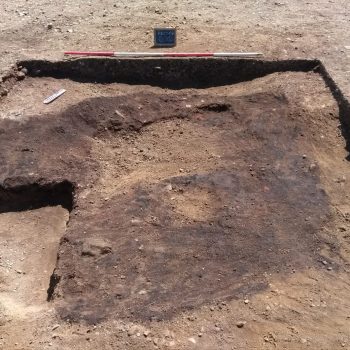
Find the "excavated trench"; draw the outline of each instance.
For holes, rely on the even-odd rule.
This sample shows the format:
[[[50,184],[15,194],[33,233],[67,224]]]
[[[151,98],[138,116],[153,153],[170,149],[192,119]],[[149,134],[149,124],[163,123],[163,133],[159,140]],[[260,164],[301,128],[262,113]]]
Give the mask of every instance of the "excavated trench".
[[[11,181],[14,182],[14,178],[9,181],[4,181],[3,185],[0,188],[0,213],[25,211],[26,210],[32,210],[49,206],[61,206],[70,212],[73,207],[74,188],[72,184],[67,181],[52,183],[27,183],[27,178],[24,184],[18,184],[21,182],[16,179],[16,184],[12,185]]]
[[[335,133],[335,120],[339,117],[345,138],[348,122],[349,104],[319,61],[309,60],[270,61],[254,60],[196,59],[153,60],[79,59],[59,62],[31,60],[18,63],[19,70],[25,68],[27,78],[13,70],[4,77],[0,90],[6,92],[3,102],[14,109],[15,100],[38,105],[37,114],[32,113],[22,122],[4,117],[0,122],[1,161],[7,165],[0,170],[0,213],[15,212],[60,205],[71,213],[70,223],[60,243],[57,264],[48,289],[48,297],[63,319],[95,323],[111,317],[145,321],[168,319],[182,311],[259,292],[267,287],[266,274],[286,274],[312,266],[318,267],[328,241],[320,231],[333,221],[328,194],[324,187],[317,156],[329,151],[327,142],[318,140],[321,125],[326,125],[325,138],[331,143]],[[45,86],[66,88],[68,93],[45,110],[34,99],[34,92]],[[316,99],[322,97],[327,101],[321,109]],[[309,109],[305,101],[315,101]]]
[[[1,288],[0,299],[0,305],[5,308],[7,317],[12,314],[11,309],[22,308],[24,314],[27,307],[41,305],[45,300],[44,296],[49,277],[50,283],[47,293],[49,297],[53,278],[48,276],[53,272],[60,239],[65,232],[69,219],[69,213],[73,210],[74,186],[67,180],[49,183],[38,181],[33,183],[27,178],[20,177],[5,180],[0,188],[0,222],[2,227],[0,231],[0,239],[5,248],[0,250],[1,259],[17,266],[17,278],[7,279],[6,284],[8,288]],[[18,293],[14,299],[8,292],[10,286]],[[6,250],[6,246],[9,251],[14,250],[17,255],[11,255]],[[3,273],[0,269],[0,275],[3,279]],[[25,244],[25,250],[20,249]],[[32,284],[35,279],[35,289]],[[0,319],[5,316],[0,314]],[[43,221],[42,216],[47,218]],[[30,244],[24,243],[29,240]],[[18,300],[23,297],[24,301]],[[37,250],[39,245],[41,249]]]
[[[235,84],[265,76],[272,73],[289,71],[304,72],[321,69],[321,63],[316,60],[291,60],[277,61],[251,60],[240,59],[236,60],[227,59],[126,59],[85,58],[56,62],[37,60],[19,62],[18,65],[27,68],[29,76],[40,77],[50,76],[59,79],[70,79],[84,83],[90,82],[95,83],[119,83],[137,85],[148,85],[171,89],[182,89],[189,88],[202,89],[211,87]]]

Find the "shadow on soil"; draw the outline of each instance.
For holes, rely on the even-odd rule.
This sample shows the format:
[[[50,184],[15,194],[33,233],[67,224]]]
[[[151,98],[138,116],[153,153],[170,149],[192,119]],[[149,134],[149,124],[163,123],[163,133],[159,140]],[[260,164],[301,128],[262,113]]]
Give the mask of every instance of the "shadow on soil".
[[[315,60],[290,60],[272,61],[236,59],[136,59],[84,58],[57,62],[34,60],[18,62],[19,66],[27,67],[29,76],[40,77],[47,76],[62,79],[71,79],[79,82],[102,83],[120,83],[136,85],[149,85],[172,89],[194,88],[199,89],[232,84],[255,79],[270,74],[278,72],[295,71],[305,72],[313,70],[319,63]]]
[[[5,181],[0,187],[0,213],[11,212],[16,212],[37,209],[42,207],[59,205],[71,212],[73,205],[73,194],[74,190],[73,186],[70,182],[66,181],[55,183],[28,183],[27,179],[13,178],[10,180]]]

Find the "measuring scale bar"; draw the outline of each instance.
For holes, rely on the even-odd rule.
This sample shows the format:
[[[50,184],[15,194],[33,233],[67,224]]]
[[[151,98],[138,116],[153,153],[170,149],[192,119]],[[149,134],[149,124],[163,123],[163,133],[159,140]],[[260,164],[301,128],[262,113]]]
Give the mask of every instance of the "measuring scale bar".
[[[48,104],[52,102],[65,93],[66,91],[65,89],[61,89],[43,101],[44,104]]]

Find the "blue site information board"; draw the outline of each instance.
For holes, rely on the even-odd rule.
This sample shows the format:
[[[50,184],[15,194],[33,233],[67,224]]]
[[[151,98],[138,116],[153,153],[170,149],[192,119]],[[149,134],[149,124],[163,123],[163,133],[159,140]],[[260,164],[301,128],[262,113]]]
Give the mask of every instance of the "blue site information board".
[[[155,28],[154,31],[154,46],[157,47],[172,47],[176,45],[176,29],[172,28]]]

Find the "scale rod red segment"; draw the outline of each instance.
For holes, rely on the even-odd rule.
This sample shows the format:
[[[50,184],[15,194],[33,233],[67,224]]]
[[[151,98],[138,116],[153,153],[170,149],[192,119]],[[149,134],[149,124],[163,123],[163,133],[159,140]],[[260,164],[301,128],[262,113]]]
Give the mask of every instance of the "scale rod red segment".
[[[103,56],[112,57],[116,54],[114,52],[108,51],[95,52],[85,51],[68,51],[63,53],[66,55],[71,55],[88,56]]]

